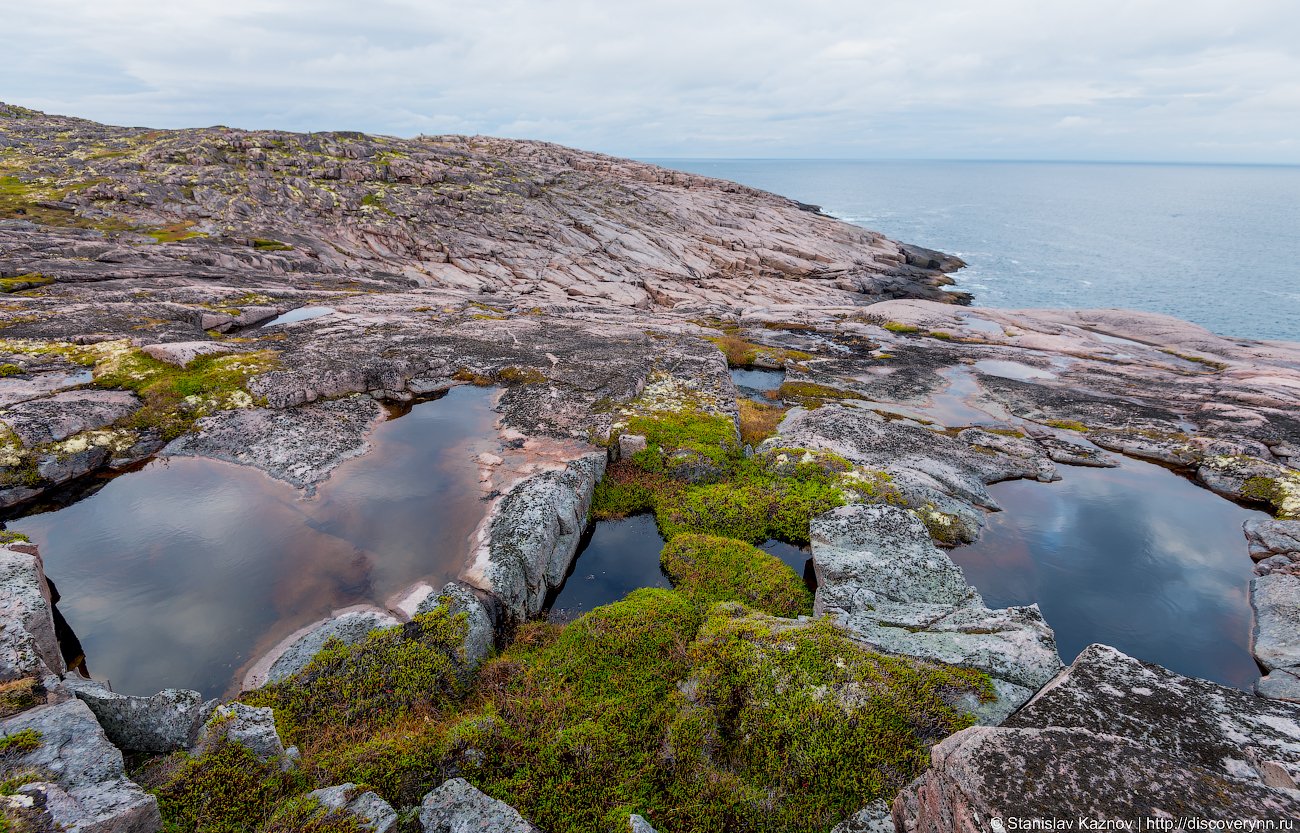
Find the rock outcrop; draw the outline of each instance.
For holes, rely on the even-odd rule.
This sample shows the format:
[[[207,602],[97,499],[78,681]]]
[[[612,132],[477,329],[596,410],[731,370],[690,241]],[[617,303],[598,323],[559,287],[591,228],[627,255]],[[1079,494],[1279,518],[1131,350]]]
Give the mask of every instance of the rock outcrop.
[[[986,831],[991,819],[1030,818],[1086,818],[1135,824],[1143,818],[1288,819],[1300,814],[1300,706],[1270,701],[1206,681],[1188,678],[1131,658],[1107,646],[1092,645],[1000,728],[978,727],[960,732],[932,748],[932,767],[895,799],[892,812],[899,832]]]
[[[54,829],[88,833],[156,833],[161,826],[157,800],[126,777],[122,753],[109,742],[86,703],[73,699],[32,709],[0,723],[0,734],[11,737],[25,731],[33,733],[30,748],[10,748],[3,753],[5,777],[16,779],[15,794],[32,799],[35,811],[45,817]]]
[[[54,625],[49,588],[37,547],[17,541],[0,548],[0,682],[29,677],[39,679],[64,672],[64,664]]]
[[[117,694],[101,683],[85,680],[69,675],[62,685],[90,708],[109,740],[119,748],[127,751],[165,754],[193,747],[204,725],[217,707],[217,700],[205,700],[198,691],[167,689],[148,697]]]
[[[308,794],[309,798],[317,801],[327,810],[343,812],[353,817],[359,826],[375,833],[388,833],[396,827],[399,817],[392,807],[378,795],[372,791],[365,791],[350,782],[340,785],[316,790]]]
[[[455,778],[447,781],[424,797],[419,808],[418,819],[424,833],[472,833],[489,830],[499,833],[539,833],[536,827],[525,820],[514,808],[479,791],[463,779]]]
[[[812,558],[818,579],[814,612],[829,615],[856,637],[887,652],[985,671],[993,680],[998,698],[991,704],[968,703],[968,708],[985,724],[999,724],[1062,667],[1051,631],[1035,606],[989,610],[949,557],[935,546],[923,523],[904,510],[893,506],[849,505],[814,519],[812,526]]]
[[[330,639],[350,645],[361,641],[373,630],[400,625],[399,619],[386,611],[366,606],[357,606],[335,612],[329,618],[307,625],[291,634],[261,657],[244,677],[243,690],[251,690],[289,678],[305,668]]]
[[[235,701],[218,707],[202,729],[195,747],[195,755],[201,755],[228,743],[236,743],[246,747],[261,761],[276,761],[286,768],[290,765],[293,754],[285,748],[278,734],[272,709],[265,707],[252,707]]]

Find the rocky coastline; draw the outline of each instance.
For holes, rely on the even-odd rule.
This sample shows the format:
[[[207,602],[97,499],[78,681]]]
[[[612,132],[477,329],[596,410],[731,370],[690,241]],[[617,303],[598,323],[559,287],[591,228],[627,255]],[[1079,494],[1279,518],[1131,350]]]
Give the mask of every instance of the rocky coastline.
[[[456,581],[412,586],[384,604],[347,608],[291,634],[244,671],[240,698],[225,704],[179,689],[129,697],[67,669],[39,548],[0,530],[0,763],[7,779],[0,810],[20,830],[247,830],[692,829],[978,830],[1003,817],[1294,819],[1300,807],[1300,344],[1229,339],[1165,316],[1118,310],[988,310],[945,288],[962,262],[842,223],[787,199],[731,184],[540,143],[473,138],[117,128],[0,105],[0,503],[9,518],[155,456],[197,455],[253,467],[308,494],[345,460],[362,454],[387,411],[468,384],[496,387],[502,455],[480,456],[485,512]],[[1252,693],[1186,677],[1096,644],[1065,665],[1038,606],[990,609],[944,550],[976,539],[996,503],[987,486],[1008,479],[1056,480],[1063,466],[1117,466],[1126,457],[1155,461],[1224,496],[1274,515],[1243,529],[1259,679]],[[567,576],[591,519],[654,512],[673,590],[639,591],[562,629],[536,620]],[[815,594],[753,546],[771,537],[810,547]],[[742,396],[729,374],[734,367],[781,370],[782,386],[763,403]],[[800,770],[801,753],[774,769],[753,737],[766,733],[834,758]],[[567,807],[523,783],[521,764],[572,778]],[[886,760],[833,744],[868,723],[899,750]],[[609,685],[654,705],[655,722],[620,716]],[[561,741],[522,732],[528,703]],[[194,800],[237,770],[241,794]],[[672,791],[678,782],[709,784],[697,807]],[[311,307],[320,313],[276,324],[277,316]],[[837,775],[840,767],[872,773],[860,783]]]

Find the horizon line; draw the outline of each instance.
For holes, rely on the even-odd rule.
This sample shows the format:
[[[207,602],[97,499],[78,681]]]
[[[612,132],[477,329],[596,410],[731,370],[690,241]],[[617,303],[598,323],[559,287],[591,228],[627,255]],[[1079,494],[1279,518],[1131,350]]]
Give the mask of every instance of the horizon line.
[[[1098,165],[1153,165],[1215,167],[1300,167],[1300,162],[1183,161],[1175,160],[1044,158],[921,157],[835,157],[785,156],[663,156],[638,154],[625,157],[638,161],[741,162],[862,162],[931,163],[935,162],[954,163],[1063,164]]]

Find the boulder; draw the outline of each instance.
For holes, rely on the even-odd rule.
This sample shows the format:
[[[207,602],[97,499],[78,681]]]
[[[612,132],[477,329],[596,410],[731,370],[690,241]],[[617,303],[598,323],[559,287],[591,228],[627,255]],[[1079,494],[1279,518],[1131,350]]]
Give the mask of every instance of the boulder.
[[[430,612],[445,602],[451,615],[465,613],[467,630],[463,645],[465,656],[464,668],[469,672],[476,670],[497,648],[497,635],[502,613],[500,603],[490,594],[459,581],[450,581],[435,594],[431,593],[415,607],[414,613],[417,615]]]
[[[640,815],[634,814],[629,816],[628,828],[631,833],[657,833],[654,827]]]
[[[338,610],[330,618],[305,626],[284,639],[259,659],[245,677],[243,685],[244,690],[253,690],[291,677],[306,667],[330,639],[336,639],[346,644],[355,644],[365,638],[372,630],[400,625],[399,620],[386,611],[364,605]]]
[[[217,706],[217,700],[205,700],[199,692],[189,690],[167,689],[148,697],[124,695],[113,692],[104,684],[69,676],[63,685],[89,707],[107,736],[119,748],[130,751],[164,754],[191,748],[197,740],[200,731]]]
[[[424,833],[477,833],[482,830],[497,833],[539,833],[538,829],[528,822],[512,807],[486,795],[461,778],[453,778],[424,796],[418,812],[419,821]]]
[[[195,747],[195,754],[200,755],[218,748],[224,743],[237,743],[247,748],[262,761],[279,760],[284,764],[288,764],[289,756],[277,732],[272,708],[266,707],[252,707],[237,701],[218,707],[201,731]]]
[[[86,704],[75,698],[50,705],[40,706],[0,722],[0,732],[7,736],[29,729],[39,733],[39,745],[25,752],[7,751],[2,762],[6,779],[20,772],[33,779],[15,788],[17,795],[30,797],[37,807],[43,807],[55,829],[78,833],[154,833],[162,827],[157,800],[126,777],[122,753],[110,743]]]
[[[1152,817],[1228,820],[1251,819],[1294,819],[1300,812],[1300,794],[1243,781],[1183,759],[1162,748],[1119,736],[1075,728],[1032,728],[980,727],[965,729],[931,748],[931,767],[898,795],[893,804],[894,827],[908,833],[979,833],[1009,830],[1003,819],[1086,819],[1133,825]]]
[[[647,441],[645,436],[634,434],[623,434],[618,436],[618,447],[620,459],[629,459],[637,453],[647,448]]]
[[[14,543],[0,548],[0,682],[29,677],[42,678],[50,674],[62,674],[64,665],[54,625],[49,588],[38,551],[33,545]]]
[[[1249,552],[1253,560],[1259,561],[1271,556],[1300,554],[1300,521],[1267,519],[1245,521],[1244,530],[1248,543]]]
[[[1275,761],[1300,779],[1300,706],[1263,699],[1242,691],[1203,680],[1181,676],[1163,667],[1135,659],[1109,646],[1095,644],[1083,649],[1072,665],[1056,677],[1003,725],[1023,729],[1063,728],[1084,730],[1097,735],[1117,735],[1210,772],[1243,781],[1262,783],[1257,762]]]
[[[520,481],[501,498],[489,523],[489,541],[479,551],[467,575],[471,582],[492,591],[504,604],[512,619],[520,621],[541,611],[549,591],[562,584],[571,564],[583,531],[595,484],[605,472],[606,453],[590,453],[572,461],[562,470],[544,472]]]
[[[329,810],[345,812],[353,816],[361,827],[380,833],[389,833],[398,823],[398,815],[390,805],[374,792],[362,790],[354,784],[346,783],[341,785],[315,790],[307,796],[319,802],[321,806]]]
[[[934,545],[924,525],[913,515],[897,507],[882,505],[849,505],[815,518],[811,527],[812,555],[818,581],[814,609],[817,615],[830,614],[854,636],[884,651],[983,671],[992,678],[998,699],[991,704],[979,704],[972,698],[964,705],[981,723],[996,724],[1022,704],[1062,667],[1052,633],[1035,606],[990,610],[948,556]]]
[[[1276,669],[1259,679],[1255,684],[1254,689],[1256,694],[1262,697],[1296,703],[1300,703],[1300,667]]]

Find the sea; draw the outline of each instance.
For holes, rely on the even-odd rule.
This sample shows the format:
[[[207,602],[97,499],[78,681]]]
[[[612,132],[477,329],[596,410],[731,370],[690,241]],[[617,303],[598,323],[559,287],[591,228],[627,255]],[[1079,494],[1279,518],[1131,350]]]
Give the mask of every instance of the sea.
[[[648,159],[663,166],[738,182],[819,206],[829,214],[903,241],[956,254],[969,264],[955,275],[957,287],[974,294],[974,305],[1002,308],[1124,308],[1167,313],[1233,338],[1300,340],[1300,166],[1078,163],[1070,162]]]

